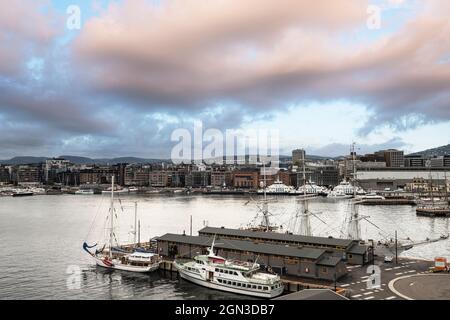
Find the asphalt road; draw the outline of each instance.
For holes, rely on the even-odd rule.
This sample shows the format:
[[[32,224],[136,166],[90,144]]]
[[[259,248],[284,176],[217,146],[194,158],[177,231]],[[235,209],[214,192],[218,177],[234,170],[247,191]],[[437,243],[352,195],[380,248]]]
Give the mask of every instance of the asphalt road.
[[[423,300],[450,300],[450,274],[446,273],[440,274],[432,274],[408,276],[402,277],[394,281],[392,281],[390,285],[394,292],[400,295],[406,299]]]
[[[348,266],[349,274],[337,282],[338,287],[346,289],[349,293],[349,298],[353,300],[404,300],[404,298],[389,289],[389,283],[395,279],[404,276],[422,274],[428,273],[429,268],[433,266],[433,262],[414,259],[403,259],[399,259],[398,264],[394,262],[390,263],[386,263],[382,260],[375,260],[375,269],[377,274],[379,270],[379,282],[376,281],[373,285],[367,283],[372,274],[372,265],[358,266]]]

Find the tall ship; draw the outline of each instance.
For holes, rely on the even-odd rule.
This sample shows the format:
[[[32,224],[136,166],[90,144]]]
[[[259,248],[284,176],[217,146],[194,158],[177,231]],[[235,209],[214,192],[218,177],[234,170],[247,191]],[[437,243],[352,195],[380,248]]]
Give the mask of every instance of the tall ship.
[[[447,177],[445,176],[445,183],[444,197],[435,198],[433,191],[433,185],[432,181],[431,172],[430,173],[430,181],[429,185],[430,199],[423,199],[419,203],[416,209],[416,214],[421,216],[438,217],[450,217],[450,208],[448,194],[447,181]]]
[[[278,275],[260,272],[260,264],[233,260],[228,260],[214,253],[215,236],[209,249],[208,247],[208,254],[195,256],[193,260],[188,261],[184,260],[175,260],[174,265],[183,279],[207,288],[262,298],[273,298],[282,294],[284,289],[283,283]]]
[[[90,249],[97,247],[97,244],[89,246],[85,241],[83,244],[83,248],[94,260],[97,266],[113,270],[117,270],[144,273],[158,270],[161,259],[159,255],[155,253],[136,250],[133,252],[128,252],[120,248],[117,242],[115,232],[115,219],[116,213],[114,209],[114,175],[112,178],[111,198],[108,221],[109,223],[109,236],[108,243],[105,243],[101,249],[96,249],[93,253]],[[135,223],[135,235],[136,233],[136,221]]]

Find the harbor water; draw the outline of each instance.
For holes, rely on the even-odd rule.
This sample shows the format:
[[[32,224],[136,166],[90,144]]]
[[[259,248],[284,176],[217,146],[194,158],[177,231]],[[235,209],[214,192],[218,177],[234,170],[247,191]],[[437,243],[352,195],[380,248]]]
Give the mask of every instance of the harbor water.
[[[20,198],[0,197],[0,299],[241,299],[247,297],[205,289],[178,279],[175,274],[159,271],[149,275],[137,275],[124,272],[110,272],[94,267],[89,256],[81,249],[84,241],[103,244],[110,197],[106,195],[44,195]],[[204,225],[234,228],[242,227],[252,222],[260,223],[261,219],[255,201],[247,196],[215,195],[132,195],[120,195],[121,202],[116,202],[117,226],[116,234],[120,244],[133,242],[134,202],[138,203],[138,218],[140,222],[140,240],[147,241],[153,237],[169,233],[190,233],[190,216],[194,236]],[[449,232],[449,220],[445,218],[416,217],[415,208],[410,206],[361,206],[358,213],[371,221],[361,221],[361,231],[363,238],[376,240],[390,238],[397,230],[399,239],[409,238],[415,241],[438,237]],[[346,220],[350,209],[349,200],[334,200],[319,198],[309,201],[312,231],[314,235],[340,237],[346,230]],[[295,216],[301,208],[294,197],[276,197],[270,202],[269,209],[272,223],[283,226],[284,230],[296,232],[300,218]],[[401,254],[406,256],[429,259],[439,256],[450,258],[450,239],[419,246]]]

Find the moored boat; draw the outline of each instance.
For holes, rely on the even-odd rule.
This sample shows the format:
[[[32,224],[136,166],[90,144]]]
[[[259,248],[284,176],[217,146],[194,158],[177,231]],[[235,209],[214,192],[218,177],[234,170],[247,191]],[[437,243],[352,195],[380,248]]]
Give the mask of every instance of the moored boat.
[[[188,261],[182,260],[175,260],[174,264],[182,278],[198,285],[213,289],[251,296],[265,298],[273,298],[282,294],[284,287],[279,276],[274,274],[264,273],[260,271],[260,265],[256,263],[228,260],[215,254],[214,251],[214,245],[215,239],[213,239],[212,245],[208,250],[208,254],[195,256],[193,260]]]
[[[114,246],[114,240],[117,242],[116,236],[114,231],[115,227],[114,222],[115,218],[114,201],[114,195],[115,191],[114,186],[114,177],[112,177],[111,200],[108,219],[109,224],[109,243],[105,244],[102,249],[92,252],[88,249],[96,248],[97,244],[90,246],[85,241],[83,244],[83,248],[94,260],[97,266],[103,267],[108,269],[126,271],[143,273],[150,272],[157,270],[161,261],[160,257],[157,253],[147,252],[143,252],[140,250],[135,250],[132,252],[120,249],[117,243]],[[134,230],[135,236],[136,234],[136,230]]]

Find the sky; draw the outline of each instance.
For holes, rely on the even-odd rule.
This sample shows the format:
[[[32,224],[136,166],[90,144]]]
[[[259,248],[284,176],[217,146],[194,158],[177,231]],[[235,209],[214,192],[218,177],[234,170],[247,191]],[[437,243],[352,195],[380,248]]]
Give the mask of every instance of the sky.
[[[245,0],[120,0],[115,1],[61,0],[0,0],[3,4],[0,13],[0,160],[18,156],[57,156],[66,154],[93,157],[136,156],[150,158],[168,158],[175,143],[170,139],[173,131],[180,128],[193,129],[195,121],[202,121],[204,129],[274,129],[280,132],[280,154],[290,154],[292,149],[303,148],[310,154],[329,156],[348,154],[351,143],[356,142],[360,154],[387,148],[399,148],[408,153],[450,144],[450,2],[446,0],[409,1],[405,0]],[[74,11],[67,11],[72,4],[80,8],[80,28],[73,28]]]

